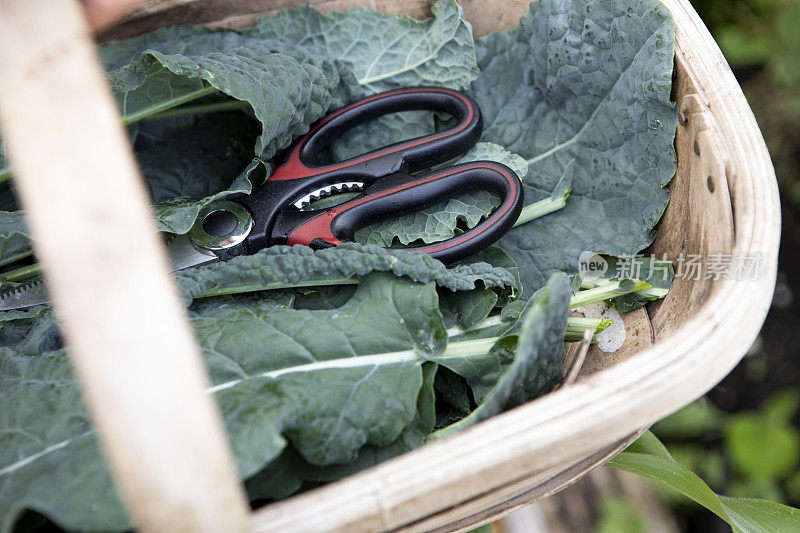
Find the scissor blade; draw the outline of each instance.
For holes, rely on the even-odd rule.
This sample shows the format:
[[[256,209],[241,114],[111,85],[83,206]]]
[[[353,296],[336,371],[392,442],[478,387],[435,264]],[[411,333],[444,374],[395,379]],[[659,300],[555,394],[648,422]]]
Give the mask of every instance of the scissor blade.
[[[19,287],[0,294],[0,312],[14,310],[21,310],[40,305],[50,304],[51,300],[47,292],[46,284],[43,278],[38,278]],[[194,247],[186,235],[177,237],[168,244],[168,254],[174,270],[181,270],[218,261],[218,257],[209,252],[203,252]]]
[[[188,235],[179,235],[169,242],[167,246],[168,255],[174,271],[176,271],[216,262],[220,259],[210,251],[202,251],[193,245]]]
[[[43,279],[39,278],[26,284],[4,293],[0,295],[0,311],[20,310],[40,305],[49,304],[51,301],[47,293],[46,285]]]

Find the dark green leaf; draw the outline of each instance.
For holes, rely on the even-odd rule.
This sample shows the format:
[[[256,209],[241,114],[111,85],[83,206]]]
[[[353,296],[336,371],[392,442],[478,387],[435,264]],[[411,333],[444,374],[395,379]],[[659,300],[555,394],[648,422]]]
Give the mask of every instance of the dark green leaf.
[[[426,363],[423,367],[423,382],[417,402],[417,410],[414,418],[397,439],[387,446],[379,447],[367,445],[360,450],[356,459],[346,464],[321,466],[311,464],[302,457],[292,446],[288,446],[284,452],[264,469],[248,480],[246,485],[250,499],[277,499],[286,497],[297,491],[305,482],[320,483],[333,481],[362,470],[418,447],[424,443],[424,439],[433,429],[435,411],[433,386],[434,378],[437,374],[437,365]]]
[[[227,261],[175,273],[186,301],[206,296],[304,286],[348,284],[357,283],[358,278],[375,271],[384,271],[425,283],[433,281],[439,286],[455,291],[464,291],[480,287],[490,288],[507,297],[516,290],[516,281],[513,273],[503,267],[496,267],[484,262],[459,265],[449,269],[440,262],[424,254],[399,251],[388,254],[385,249],[351,243],[345,243],[337,247],[316,251],[300,246],[275,246],[250,255],[235,257]]]
[[[666,207],[669,192],[664,188],[675,172],[674,138],[678,111],[671,101],[674,33],[670,12],[657,0],[617,2],[610,0],[543,0],[533,3],[520,28],[482,38],[476,44],[481,74],[470,90],[482,107],[485,123],[484,140],[499,144],[527,159],[529,167],[525,190],[526,204],[550,195],[569,161],[575,160],[573,191],[566,208],[512,230],[499,244],[519,262],[527,295],[538,289],[553,271],[576,272],[578,254],[588,249],[619,256],[637,253],[653,240],[653,229]]]
[[[118,530],[130,528],[130,524],[119,502],[113,483],[105,466],[66,353],[62,351],[24,355],[7,348],[0,348],[0,409],[4,414],[1,424],[4,437],[0,452],[0,516],[2,520],[0,531],[9,531],[19,513],[29,507],[55,520],[63,527],[70,529]]]
[[[321,117],[332,107],[344,103],[337,94],[343,73],[333,59],[300,47],[287,48],[287,43],[268,39],[251,32],[181,26],[165,28],[101,49],[101,56],[110,72],[109,77],[123,112],[128,121],[152,115],[159,111],[217,90],[233,98],[249,103],[256,118],[262,125],[262,132],[255,142],[254,154],[266,160],[290,143],[293,138],[307,131],[310,124]]]
[[[7,211],[0,211],[0,266],[8,264],[22,258],[29,256],[31,252],[28,230],[26,226],[24,214],[22,211],[9,212]]]
[[[357,82],[353,98],[399,87],[426,85],[444,86],[456,89],[465,89],[477,75],[471,29],[470,25],[462,19],[463,12],[455,0],[439,0],[431,9],[435,18],[420,22],[408,16],[388,17],[364,8],[357,8],[346,13],[334,12],[325,16],[310,7],[284,11],[277,16],[262,18],[257,22],[256,31],[263,37],[280,40],[319,51],[341,62],[355,75]]]
[[[259,132],[255,122],[242,113],[231,112],[217,114],[152,121],[138,126],[135,149],[140,168],[149,188],[157,218],[163,231],[181,234],[189,231],[200,209],[209,202],[238,194],[250,194],[252,187],[248,177],[256,168],[258,163],[251,164],[253,157],[252,146]]]
[[[465,377],[472,388],[479,406],[463,420],[436,432],[435,436],[445,436],[497,414],[503,410],[520,404],[549,392],[563,377],[562,371],[565,333],[571,293],[569,277],[562,273],[553,275],[537,299],[531,301],[520,319],[518,333],[514,330],[499,340],[492,348],[488,356],[450,355],[446,353],[436,360],[443,366]],[[484,366],[476,372],[476,362]]]
[[[289,441],[308,463],[321,466],[354,462],[369,444],[376,458],[403,436],[392,454],[418,444],[433,425],[432,375],[423,376],[423,364],[444,351],[446,335],[434,284],[421,285],[380,273],[364,278],[353,297],[339,309],[314,311],[285,309],[271,301],[250,300],[200,309],[191,316],[205,358],[216,398],[224,416],[241,476],[249,477],[281,454]],[[125,529],[130,526],[118,501],[91,428],[67,356],[63,350],[30,356],[0,347],[0,412],[5,413],[0,428],[6,436],[6,446],[0,447],[0,512],[7,530],[24,507],[34,508],[69,529]]]

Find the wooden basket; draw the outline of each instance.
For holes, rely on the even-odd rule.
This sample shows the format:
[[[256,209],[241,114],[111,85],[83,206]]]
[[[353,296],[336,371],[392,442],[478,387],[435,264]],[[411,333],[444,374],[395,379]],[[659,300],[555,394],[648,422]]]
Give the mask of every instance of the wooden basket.
[[[760,261],[760,271],[755,279],[677,279],[666,299],[625,316],[629,336],[624,348],[613,355],[591,352],[583,376],[577,382],[453,436],[340,481],[255,511],[250,517],[250,526],[263,531],[396,531],[461,530],[489,521],[565,487],[624,448],[641,430],[707,392],[738,363],[755,338],[769,308],[776,277],[780,214],[776,179],[764,141],[744,97],[716,44],[687,0],[663,0],[675,17],[677,37],[675,91],[680,113],[677,140],[678,172],[671,184],[672,198],[651,251],[677,261],[681,254],[731,254]],[[296,0],[152,0],[102,36],[105,40],[126,37],[172,23],[197,23],[230,26],[249,26],[256,17],[307,2]],[[460,0],[477,36],[516,25],[529,0]],[[324,11],[363,5],[387,12],[426,16],[432,0],[319,0],[309,2]],[[123,497],[142,525],[158,528],[159,521],[147,521],[149,503],[122,491]],[[166,496],[160,514],[183,516],[185,529],[191,529],[191,511],[170,509]],[[94,413],[100,410],[98,403],[116,394],[108,390],[87,397]],[[136,473],[115,468],[115,479],[124,485]],[[233,483],[210,472],[193,474],[193,478],[206,476],[222,485]],[[241,502],[229,504],[230,515],[240,512]],[[115,444],[106,434],[104,442],[107,450]],[[100,425],[101,436],[109,432]]]

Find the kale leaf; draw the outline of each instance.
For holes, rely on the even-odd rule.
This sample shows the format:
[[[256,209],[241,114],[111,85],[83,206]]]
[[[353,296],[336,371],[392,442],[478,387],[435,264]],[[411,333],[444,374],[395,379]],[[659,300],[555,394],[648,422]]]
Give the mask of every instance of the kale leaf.
[[[333,12],[326,16],[309,6],[281,12],[277,16],[261,18],[256,25],[256,30],[261,36],[303,46],[338,60],[355,76],[356,82],[350,97],[355,98],[399,87],[433,85],[461,89],[466,89],[478,74],[470,24],[463,19],[463,12],[455,0],[440,0],[432,6],[433,18],[421,22],[407,16],[387,17],[367,8],[357,8],[344,13]]]
[[[246,304],[208,306],[191,317],[213,385],[208,391],[215,394],[226,423],[241,476],[250,477],[282,454],[289,441],[308,463],[320,466],[345,464],[356,459],[363,446],[382,447],[392,445],[419,416],[417,403],[423,386],[423,364],[444,351],[447,337],[434,284],[420,284],[380,272],[364,278],[352,298],[338,309],[315,311],[287,309],[253,298]],[[22,507],[35,508],[69,529],[121,530],[130,527],[105,466],[65,349],[28,356],[8,348],[0,348],[0,412],[5,413],[0,428],[8,438],[0,453],[0,514],[6,531]],[[51,311],[40,320],[55,323]]]
[[[619,256],[635,254],[653,241],[654,229],[670,198],[665,187],[677,169],[673,144],[677,123],[677,107],[670,100],[674,54],[674,25],[668,10],[657,0],[542,0],[531,4],[530,11],[521,19],[519,28],[486,36],[476,42],[480,75],[470,90],[482,108],[485,124],[483,140],[498,143],[526,158],[530,169],[524,181],[526,204],[548,196],[570,162],[574,161],[573,190],[565,208],[512,230],[499,244],[519,262],[526,295],[534,292],[555,271],[576,272],[579,253],[588,250]]]
[[[473,354],[442,355],[437,362],[467,379],[479,404],[467,417],[437,432],[436,437],[448,435],[548,392],[562,379],[564,340],[570,301],[572,294],[570,279],[564,273],[557,273],[552,276],[537,298],[531,300],[518,321],[507,333],[497,340],[488,353]]]
[[[483,261],[460,264],[448,269],[440,262],[427,255],[397,250],[390,254],[384,249],[371,245],[366,246],[354,243],[344,243],[338,247],[315,251],[303,246],[274,246],[250,255],[242,255],[223,262],[177,272],[178,281],[187,304],[197,298],[237,293],[309,286],[353,284],[361,277],[376,271],[390,272],[396,276],[404,276],[421,283],[433,282],[451,291],[467,291],[477,288],[493,289],[506,298],[513,296],[518,288],[518,279],[507,260],[502,267]]]

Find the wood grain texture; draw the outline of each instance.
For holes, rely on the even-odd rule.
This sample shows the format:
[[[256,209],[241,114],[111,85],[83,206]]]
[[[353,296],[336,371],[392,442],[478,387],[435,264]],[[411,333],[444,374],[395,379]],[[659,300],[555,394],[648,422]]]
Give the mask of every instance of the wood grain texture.
[[[324,12],[335,11],[345,11],[354,7],[365,6],[387,14],[406,14],[422,19],[430,16],[430,7],[436,0],[308,0],[304,1],[292,0],[216,0],[212,2],[205,0],[152,0],[146,2],[138,9],[129,14],[125,19],[99,36],[101,42],[113,41],[126,38],[161,27],[173,24],[203,24],[216,27],[244,27],[253,25],[256,19],[263,16],[276,14],[279,10],[305,5],[311,5]]]
[[[148,0],[112,28],[105,31],[99,38],[101,42],[123,39],[161,27],[173,24],[202,24],[214,27],[231,27],[238,28],[252,26],[258,17],[274,15],[281,10],[304,4],[311,5],[324,12],[335,11],[345,11],[354,7],[365,6],[387,14],[406,14],[419,19],[430,17],[430,8],[437,0],[222,0]],[[482,0],[460,0],[466,17],[472,24],[475,36],[479,37],[495,31],[502,31],[518,25],[519,19],[529,8],[530,0],[508,0],[497,2]]]
[[[767,149],[746,101],[714,41],[687,0],[663,0],[676,19],[676,97],[683,116],[677,137],[678,175],[672,186],[672,200],[652,250],[675,258],[681,251],[704,254],[723,252],[761,256],[760,276],[751,280],[680,280],[662,305],[647,309],[653,318],[655,345],[555,392],[482,423],[448,439],[437,442],[346,479],[256,511],[251,519],[254,529],[266,531],[370,531],[387,530],[420,531],[431,528],[466,529],[556,490],[602,463],[626,437],[697,398],[725,376],[741,358],[756,335],[767,312],[775,282],[780,221],[777,185]],[[172,0],[161,3],[153,2],[105,37],[116,38],[175,22],[197,22],[241,25],[252,23],[252,16],[303,2],[296,1]],[[526,9],[525,3],[517,0],[485,2],[463,0],[477,34],[506,28]],[[390,12],[424,14],[430,4],[427,0],[357,1]],[[353,1],[312,1],[321,8],[345,8]]]
[[[206,388],[207,379],[185,312],[173,283],[144,188],[81,11],[76,0],[0,0],[0,123],[8,156],[15,169],[15,183],[33,235],[36,253],[42,264],[85,399],[116,484],[132,520],[141,531],[243,531],[247,526],[247,505],[228,449],[221,418]]]
[[[680,107],[679,124],[676,140],[676,150],[678,158],[678,172],[671,186],[672,198],[663,218],[656,240],[649,251],[658,257],[670,260],[676,267],[676,278],[668,295],[664,300],[649,305],[655,339],[665,338],[675,331],[704,304],[712,292],[720,285],[714,278],[716,274],[708,269],[714,257],[735,256],[748,253],[735,250],[735,233],[732,200],[729,188],[726,138],[722,135],[706,99],[688,84],[682,81],[676,85]],[[679,79],[684,80],[689,76],[680,76],[684,65],[678,60]]]

